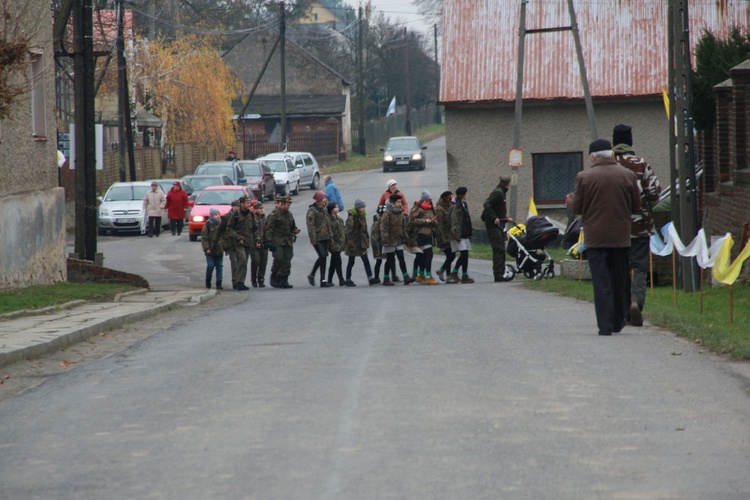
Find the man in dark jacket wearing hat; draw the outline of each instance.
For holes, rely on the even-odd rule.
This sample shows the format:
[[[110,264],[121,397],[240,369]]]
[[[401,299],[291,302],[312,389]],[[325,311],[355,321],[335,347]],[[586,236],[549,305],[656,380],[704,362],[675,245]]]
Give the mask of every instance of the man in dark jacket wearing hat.
[[[507,281],[504,277],[505,269],[505,255],[506,245],[504,227],[507,222],[513,222],[513,220],[507,216],[507,209],[506,196],[511,180],[509,176],[500,176],[498,186],[493,190],[485,201],[483,206],[482,219],[485,224],[485,228],[492,248],[493,258],[493,267],[494,281],[498,282]]]
[[[575,181],[575,192],[573,202],[574,214],[581,214],[584,236],[594,291],[595,307],[599,335],[609,335],[620,332],[624,325],[628,304],[629,261],[631,214],[640,213],[640,196],[636,183],[636,174],[617,164],[609,140],[599,139],[590,144],[589,151],[592,164],[591,168],[577,174]]]
[[[653,206],[658,202],[661,191],[659,180],[646,160],[635,155],[633,148],[632,130],[630,126],[621,124],[614,127],[613,134],[613,139],[615,158],[619,164],[635,173],[637,177],[641,201],[641,207],[639,213],[631,216],[631,245],[629,257],[633,276],[630,291],[629,321],[634,326],[643,326],[642,310],[645,305],[650,237],[654,233]]]

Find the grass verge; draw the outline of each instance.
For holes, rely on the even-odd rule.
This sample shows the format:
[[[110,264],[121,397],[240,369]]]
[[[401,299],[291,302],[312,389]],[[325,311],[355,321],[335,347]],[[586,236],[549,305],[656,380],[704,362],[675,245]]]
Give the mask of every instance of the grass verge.
[[[382,168],[381,157],[380,152],[364,155],[353,153],[344,161],[321,165],[321,173],[326,174],[331,174],[345,172],[362,171]],[[444,135],[445,131],[445,124],[435,124],[418,130],[415,134],[423,144]]]
[[[100,301],[112,299],[116,294],[139,289],[132,286],[118,284],[76,283],[63,282],[51,285],[41,285],[0,293],[0,313],[4,313],[59,305],[76,300],[87,300]]]

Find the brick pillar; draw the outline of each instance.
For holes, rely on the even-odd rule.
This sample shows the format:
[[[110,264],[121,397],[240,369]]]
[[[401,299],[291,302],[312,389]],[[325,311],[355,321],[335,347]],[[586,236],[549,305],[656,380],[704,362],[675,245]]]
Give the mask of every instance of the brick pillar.
[[[730,74],[733,86],[732,88],[733,96],[732,117],[734,122],[735,152],[735,171],[741,169],[750,168],[750,127],[747,122],[750,118],[750,114],[748,114],[748,106],[750,99],[748,95],[750,91],[750,59],[731,69]]]

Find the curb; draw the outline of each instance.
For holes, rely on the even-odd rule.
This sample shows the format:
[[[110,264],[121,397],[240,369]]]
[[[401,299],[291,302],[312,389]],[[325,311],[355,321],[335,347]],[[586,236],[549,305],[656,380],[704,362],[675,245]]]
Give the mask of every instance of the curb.
[[[138,321],[164,312],[183,307],[189,307],[201,304],[215,297],[217,292],[212,290],[198,295],[193,295],[190,300],[172,301],[154,305],[146,306],[141,310],[106,319],[96,320],[83,327],[72,327],[66,332],[51,333],[45,336],[39,337],[35,345],[20,347],[9,352],[0,352],[0,368],[19,361],[37,358],[67,348],[105,331],[116,329],[127,323]],[[72,307],[86,303],[88,301],[73,301],[63,305],[44,308],[44,310],[57,310],[63,307]],[[39,315],[42,310],[38,309],[31,311],[21,311],[17,316]],[[126,292],[122,296],[142,294],[149,290]]]
[[[32,316],[45,314],[49,312],[54,312],[63,309],[68,309],[82,305],[87,303],[88,301],[81,299],[55,305],[36,309],[28,309],[16,311],[0,314],[0,321],[18,318],[19,317]]]

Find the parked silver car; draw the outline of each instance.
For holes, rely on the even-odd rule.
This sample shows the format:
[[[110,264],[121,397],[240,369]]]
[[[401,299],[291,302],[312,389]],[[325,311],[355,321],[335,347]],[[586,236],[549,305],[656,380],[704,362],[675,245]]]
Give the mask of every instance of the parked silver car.
[[[273,153],[265,156],[264,159],[275,158],[290,158],[295,168],[299,173],[299,184],[305,186],[309,186],[311,190],[317,190],[320,185],[320,169],[317,161],[311,153],[305,152],[282,152],[278,153]]]
[[[140,181],[138,182],[119,182],[112,184],[103,197],[99,198],[100,203],[98,209],[98,235],[104,235],[108,232],[115,234],[122,232],[135,232],[144,233],[145,219],[143,212],[143,201],[147,191],[151,189],[151,181]],[[162,223],[170,221],[165,210],[162,217]]]

